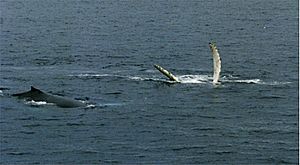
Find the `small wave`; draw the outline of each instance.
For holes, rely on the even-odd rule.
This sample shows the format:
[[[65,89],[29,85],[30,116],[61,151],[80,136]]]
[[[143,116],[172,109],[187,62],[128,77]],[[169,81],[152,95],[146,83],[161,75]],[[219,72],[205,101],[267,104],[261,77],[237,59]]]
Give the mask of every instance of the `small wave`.
[[[124,103],[103,103],[101,104],[96,105],[100,107],[114,106],[122,106],[126,104]]]
[[[242,83],[251,84],[268,85],[275,85],[273,86],[280,85],[284,85],[292,83],[290,82],[283,82],[275,81],[267,82],[260,79],[239,79],[239,77],[223,76],[225,77],[222,77],[220,81],[226,83]]]
[[[68,76],[73,76],[81,78],[92,78],[107,77],[112,77],[121,78],[133,80],[140,80],[142,81],[147,80],[150,78],[146,78],[137,76],[125,76],[114,74],[90,74],[86,73],[84,74],[74,75],[70,75]]]
[[[69,122],[65,124],[67,125],[65,126],[84,126],[87,125],[81,122],[79,123],[71,122],[72,123]]]
[[[23,125],[23,127],[30,128],[38,127],[43,126],[41,124],[37,123],[31,123],[33,124],[29,124]]]
[[[16,156],[23,155],[30,155],[33,153],[29,152],[20,152],[14,151],[16,152],[10,152],[6,154]]]
[[[34,131],[21,131],[18,133],[30,135],[32,134],[36,134],[35,133]]]
[[[196,128],[192,128],[192,130],[199,131],[214,131],[215,129],[216,128],[210,127],[202,127],[204,128],[200,127],[194,127]]]
[[[97,104],[87,104],[87,106],[83,108],[87,109],[102,108],[104,108],[114,106],[121,106],[126,104],[123,103],[101,103]]]
[[[82,77],[111,77],[114,75],[108,74],[91,74],[85,73],[85,74],[71,75],[68,76]]]
[[[95,154],[100,153],[96,150],[91,150],[87,149],[89,150],[80,150],[79,152],[83,154]]]
[[[266,85],[274,85],[272,86],[281,85],[285,85],[293,83],[291,82],[282,82],[274,81],[272,82],[261,82],[261,84]]]
[[[220,150],[218,151],[213,152],[218,155],[230,154],[237,153],[236,151]]]
[[[196,145],[175,145],[177,146],[173,146],[170,148],[174,151],[188,150],[201,149],[205,148],[208,146]]]
[[[24,121],[22,120],[26,121],[29,120],[33,120],[37,119],[33,116],[27,116],[29,117],[24,117],[16,118],[16,120],[19,120]]]
[[[145,78],[136,76],[129,76],[126,78],[133,80],[141,80],[142,81],[149,80],[149,78]]]

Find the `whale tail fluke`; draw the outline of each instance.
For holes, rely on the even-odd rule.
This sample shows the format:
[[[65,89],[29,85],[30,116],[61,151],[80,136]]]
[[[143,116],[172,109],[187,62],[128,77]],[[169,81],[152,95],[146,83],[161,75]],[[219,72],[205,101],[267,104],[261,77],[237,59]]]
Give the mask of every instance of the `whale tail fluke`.
[[[209,46],[211,50],[213,58],[213,71],[214,69],[213,78],[213,84],[220,84],[219,80],[220,76],[221,68],[221,59],[217,48],[215,43],[209,43]]]
[[[167,70],[156,64],[155,63],[154,67],[167,77],[172,81],[179,82],[180,82],[177,77],[175,77],[172,73]]]

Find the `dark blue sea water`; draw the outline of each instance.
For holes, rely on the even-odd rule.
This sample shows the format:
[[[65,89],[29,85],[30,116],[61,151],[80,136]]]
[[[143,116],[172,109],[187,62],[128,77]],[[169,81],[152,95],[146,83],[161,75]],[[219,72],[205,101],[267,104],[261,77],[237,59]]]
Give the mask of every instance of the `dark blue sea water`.
[[[0,0],[0,52],[1,56],[0,83],[0,147],[1,151],[0,164],[171,164],[298,164],[298,126],[298,95],[298,64],[299,58],[298,1],[294,0],[209,0],[124,1],[50,0]],[[35,103],[16,99],[10,95],[29,90],[32,85],[44,91],[88,102],[88,107],[78,108],[60,108],[53,105]],[[212,57],[207,43],[212,41],[216,42],[222,59],[221,85],[217,86],[212,85]],[[182,83],[170,84],[164,76],[154,68],[152,64],[159,64],[169,70],[181,79]]]

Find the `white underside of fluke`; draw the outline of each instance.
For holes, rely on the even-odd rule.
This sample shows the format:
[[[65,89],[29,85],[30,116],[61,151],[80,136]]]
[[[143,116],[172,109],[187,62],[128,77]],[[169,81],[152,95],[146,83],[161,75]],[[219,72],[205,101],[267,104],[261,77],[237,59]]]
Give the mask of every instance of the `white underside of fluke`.
[[[213,84],[219,84],[220,82],[219,83],[221,68],[221,60],[218,50],[215,45],[215,44],[210,43],[209,45],[212,52],[213,60]]]

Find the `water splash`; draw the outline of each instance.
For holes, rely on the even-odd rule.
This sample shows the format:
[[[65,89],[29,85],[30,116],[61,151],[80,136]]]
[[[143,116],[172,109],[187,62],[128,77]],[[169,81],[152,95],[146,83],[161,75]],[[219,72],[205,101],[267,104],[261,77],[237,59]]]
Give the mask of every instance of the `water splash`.
[[[134,76],[121,75],[109,74],[90,74],[84,73],[86,74],[73,75],[69,75],[81,78],[89,77],[88,78],[109,77],[114,77],[137,81],[155,81],[169,83],[176,83],[176,82],[161,78],[154,77]],[[223,83],[240,83],[249,84],[270,85],[284,85],[292,83],[290,82],[280,82],[278,81],[266,82],[262,80],[257,78],[251,79],[244,79],[237,76],[231,75],[227,75],[222,77],[221,76],[220,82]],[[213,77],[210,75],[177,75],[178,80],[179,78],[180,83],[189,84],[212,84]]]
[[[241,79],[234,80],[230,80],[226,79],[228,80],[221,80],[221,82],[231,83],[229,82],[234,83],[240,83],[255,84],[259,84],[263,82],[259,79],[251,79],[239,80]]]
[[[209,83],[207,82],[212,81],[212,77],[211,77],[207,75],[180,75],[182,76],[178,76],[178,78],[181,83],[192,84],[200,84]]]

